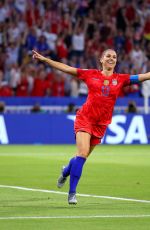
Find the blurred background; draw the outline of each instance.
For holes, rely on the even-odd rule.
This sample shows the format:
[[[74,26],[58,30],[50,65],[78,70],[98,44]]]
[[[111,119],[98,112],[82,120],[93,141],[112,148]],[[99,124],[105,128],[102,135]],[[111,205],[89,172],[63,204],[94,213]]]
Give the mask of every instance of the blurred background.
[[[49,66],[32,59],[32,49],[39,51],[42,55],[78,68],[100,68],[99,61],[100,56],[104,49],[112,48],[116,50],[118,54],[118,61],[115,72],[135,74],[150,72],[150,0],[71,0],[0,0],[0,144],[70,144],[75,143],[73,131],[73,123],[77,109],[85,102],[88,90],[85,84],[77,79],[51,68]],[[150,86],[150,81],[126,87],[121,91],[114,111],[113,122],[109,127],[103,142],[107,144],[146,144],[150,143],[150,110],[149,106]]]

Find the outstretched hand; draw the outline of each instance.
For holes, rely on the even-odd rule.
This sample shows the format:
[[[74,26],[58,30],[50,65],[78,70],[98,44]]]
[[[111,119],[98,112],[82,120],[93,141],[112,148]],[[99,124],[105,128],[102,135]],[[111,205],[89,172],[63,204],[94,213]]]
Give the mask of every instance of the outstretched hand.
[[[37,52],[38,51],[32,50],[33,56],[34,59],[38,59],[40,61],[44,61],[45,59],[46,58]]]

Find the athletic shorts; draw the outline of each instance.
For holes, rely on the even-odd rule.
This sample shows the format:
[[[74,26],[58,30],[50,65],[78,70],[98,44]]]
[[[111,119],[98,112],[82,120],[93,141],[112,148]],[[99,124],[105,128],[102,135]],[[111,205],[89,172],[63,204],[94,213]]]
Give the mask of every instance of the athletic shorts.
[[[100,144],[101,143],[101,139],[102,139],[106,131],[107,127],[107,125],[100,125],[90,124],[86,121],[79,118],[76,118],[74,125],[75,134],[80,131],[86,132],[90,134],[91,134],[91,139],[90,144],[91,146]]]

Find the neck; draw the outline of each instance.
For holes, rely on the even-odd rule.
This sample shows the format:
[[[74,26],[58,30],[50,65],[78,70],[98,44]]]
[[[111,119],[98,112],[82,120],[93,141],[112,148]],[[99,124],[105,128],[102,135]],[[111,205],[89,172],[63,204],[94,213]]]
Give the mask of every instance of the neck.
[[[111,68],[109,69],[104,69],[102,70],[102,74],[106,76],[111,76],[113,73],[113,69]]]

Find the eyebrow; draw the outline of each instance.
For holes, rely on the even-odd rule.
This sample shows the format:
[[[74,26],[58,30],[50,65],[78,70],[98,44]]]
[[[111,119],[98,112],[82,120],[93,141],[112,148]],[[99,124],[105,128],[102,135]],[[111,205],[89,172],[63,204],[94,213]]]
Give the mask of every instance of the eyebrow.
[[[112,55],[114,57],[117,57],[117,55],[115,54]],[[107,55],[106,53],[106,56],[109,55],[111,56],[111,55],[109,52]]]

